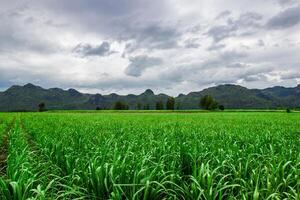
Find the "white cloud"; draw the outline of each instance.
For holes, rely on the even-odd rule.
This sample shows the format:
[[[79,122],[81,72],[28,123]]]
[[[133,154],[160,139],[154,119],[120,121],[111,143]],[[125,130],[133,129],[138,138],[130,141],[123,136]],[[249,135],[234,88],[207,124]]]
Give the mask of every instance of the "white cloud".
[[[115,92],[124,93],[139,93],[150,87],[157,92],[166,92],[170,94],[186,93],[192,90],[199,90],[205,87],[223,83],[239,83],[245,86],[261,88],[278,84],[292,86],[300,80],[296,72],[300,70],[299,55],[300,50],[299,7],[296,0],[283,1],[279,0],[273,0],[263,1],[259,0],[247,1],[229,0],[223,5],[217,0],[208,1],[188,0],[165,0],[161,1],[141,0],[126,1],[122,0],[109,1],[101,0],[55,0],[35,1],[31,0],[17,1],[10,1],[0,0],[0,88],[6,88],[13,84],[21,84],[32,82],[47,87],[60,87],[67,88],[71,87],[85,91],[108,93]]]

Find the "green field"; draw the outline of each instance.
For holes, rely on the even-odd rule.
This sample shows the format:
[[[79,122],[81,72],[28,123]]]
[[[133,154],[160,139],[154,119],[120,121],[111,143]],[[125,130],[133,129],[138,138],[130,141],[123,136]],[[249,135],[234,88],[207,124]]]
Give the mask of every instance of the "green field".
[[[147,200],[158,199],[208,199],[300,199],[300,113],[264,112],[159,113],[155,112],[144,113],[140,112],[132,113],[103,112],[85,113],[51,112],[53,113],[0,113],[0,147],[1,151],[0,160],[2,166],[0,176],[0,199],[6,200],[33,199],[142,199]]]

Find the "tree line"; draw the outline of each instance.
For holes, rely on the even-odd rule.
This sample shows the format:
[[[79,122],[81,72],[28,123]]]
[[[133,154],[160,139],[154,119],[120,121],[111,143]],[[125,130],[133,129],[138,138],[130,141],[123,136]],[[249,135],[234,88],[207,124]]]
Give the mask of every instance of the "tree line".
[[[220,104],[212,97],[213,96],[207,95],[203,97],[202,97],[199,102],[199,108],[201,108],[207,110],[216,110],[218,109],[223,111],[226,108],[222,105],[218,105]],[[177,104],[174,97],[168,97],[167,101],[164,103],[162,100],[155,102],[155,106],[151,109],[162,110],[179,110],[180,108],[180,104],[178,101]],[[128,104],[124,102],[120,101],[116,101],[118,102],[115,102],[112,109],[117,110],[129,110],[130,108]],[[151,107],[149,103],[144,104],[144,106],[142,103],[138,102],[136,106],[136,110],[149,110],[152,108]],[[96,109],[97,110],[101,110],[98,106]]]
[[[138,102],[136,106],[136,110],[148,110],[152,109],[161,110],[180,110],[180,104],[178,101],[177,104],[174,97],[168,97],[166,102],[165,103],[161,100],[156,102],[154,108],[151,107],[149,103],[147,103],[143,105],[142,103]],[[201,108],[205,110],[217,110],[224,111],[225,109],[224,105],[220,104],[210,95],[206,95],[202,97],[201,97],[199,101],[199,108]],[[116,101],[118,102],[115,102],[112,108],[114,110],[129,110],[130,108],[128,104],[127,103],[120,101]],[[46,104],[43,102],[38,105],[38,111],[41,112],[47,111]],[[291,113],[291,109],[287,107],[286,111],[287,113]],[[104,109],[97,105],[96,110],[100,110]]]
[[[199,107],[206,110],[215,110],[217,109],[224,110],[224,106],[223,105],[219,105],[217,101],[211,96],[209,95],[205,95],[207,96],[202,97],[199,102]],[[174,97],[168,97],[166,102],[165,103],[161,100],[156,102],[155,104],[155,108],[151,109],[162,110],[175,110],[175,109],[179,110],[180,109],[180,105],[177,101],[177,105]],[[112,108],[114,110],[129,110],[130,108],[128,104],[124,102],[120,101],[116,101],[118,102],[115,102]],[[149,110],[152,108],[151,107],[149,103],[142,105],[142,103],[138,102],[136,108],[138,110]],[[38,111],[41,112],[47,111],[46,106],[47,105],[43,102],[38,105]],[[97,105],[96,110],[100,110],[104,109]]]

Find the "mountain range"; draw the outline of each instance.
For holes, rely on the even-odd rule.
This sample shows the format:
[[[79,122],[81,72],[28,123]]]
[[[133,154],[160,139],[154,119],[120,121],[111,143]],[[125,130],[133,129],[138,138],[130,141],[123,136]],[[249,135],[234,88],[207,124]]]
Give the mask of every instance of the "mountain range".
[[[156,102],[162,101],[165,104],[169,96],[165,94],[155,94],[152,90],[148,89],[141,94],[137,95],[132,94],[126,95],[120,95],[113,93],[108,95],[80,93],[80,92],[74,89],[65,90],[58,88],[45,89],[41,87],[29,83],[23,86],[14,85],[5,91],[0,93],[0,111],[36,111],[40,103],[43,102],[46,104],[46,108],[50,110],[93,110],[97,108],[106,109],[111,109],[116,102],[120,101],[128,104],[130,109],[137,109],[139,103],[142,108],[149,107],[149,109],[155,109]],[[300,108],[300,85],[289,88],[279,86],[263,89],[250,89],[237,85],[226,84],[208,88],[198,92],[192,92],[188,94],[181,94],[175,97],[175,104],[176,109],[199,109],[199,100],[205,95],[210,95],[226,108],[237,109],[261,109],[292,108]]]

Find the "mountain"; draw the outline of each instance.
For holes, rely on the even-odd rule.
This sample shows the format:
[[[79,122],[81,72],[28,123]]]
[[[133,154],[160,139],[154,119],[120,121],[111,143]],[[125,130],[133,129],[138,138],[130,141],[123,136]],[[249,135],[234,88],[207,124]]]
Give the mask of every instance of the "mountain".
[[[23,86],[13,86],[4,92],[0,93],[0,111],[27,111],[36,110],[39,103],[44,102],[48,108],[53,109],[59,109],[71,107],[72,108],[76,108],[75,104],[76,105],[80,104],[88,100],[90,95],[82,94],[77,91],[73,89],[70,89],[66,91],[58,88],[45,89],[43,88],[29,83]]]
[[[54,88],[46,89],[29,83],[23,86],[13,86],[3,92],[0,92],[0,111],[36,111],[38,103],[45,102],[47,109],[88,109],[93,110],[97,107],[104,109],[111,109],[116,102],[119,101],[127,103],[130,109],[137,109],[139,103],[142,108],[148,105],[150,109],[155,109],[156,102],[161,101],[165,104],[169,96],[165,94],[160,94],[156,95],[152,90],[148,89],[140,95],[128,94],[130,95],[120,95],[113,93],[108,95],[94,94],[87,94],[81,93],[74,89],[65,90],[58,88]],[[225,108],[265,109],[270,108],[300,107],[300,85],[293,88],[287,88],[278,86],[264,89],[250,89],[237,85],[232,85],[229,84],[208,88],[198,92],[192,92],[186,95],[182,94],[175,98],[176,102],[176,108],[183,109],[198,109],[200,99],[205,95],[211,95],[221,104],[225,106]]]
[[[250,89],[237,85],[232,85],[229,84],[225,85],[221,85],[216,87],[212,87],[204,90],[200,92],[193,92],[182,96],[177,98],[177,101],[182,102],[182,107],[188,109],[192,109],[197,103],[202,96],[206,95],[210,95],[214,97],[219,103],[223,105],[227,108],[231,108],[262,109],[270,109],[286,107],[300,107],[300,85],[294,88],[287,88],[278,86],[261,90],[257,89]]]

